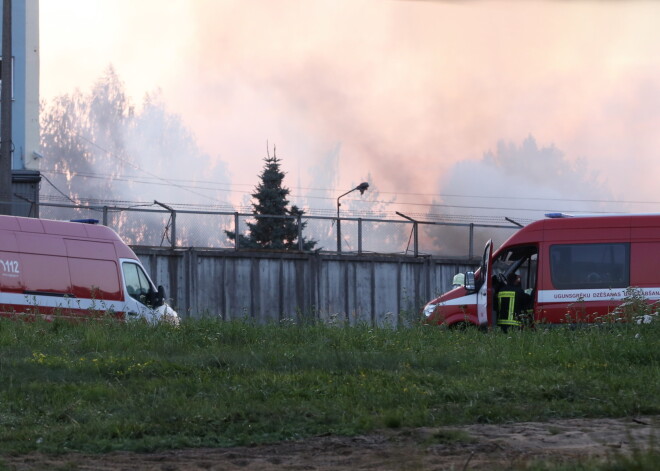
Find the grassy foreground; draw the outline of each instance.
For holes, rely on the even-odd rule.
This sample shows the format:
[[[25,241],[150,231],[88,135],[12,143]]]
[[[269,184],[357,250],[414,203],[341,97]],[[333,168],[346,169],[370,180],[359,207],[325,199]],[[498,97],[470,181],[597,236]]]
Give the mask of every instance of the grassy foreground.
[[[444,330],[423,326],[399,330],[352,327],[277,325],[259,326],[245,322],[187,321],[179,327],[108,323],[24,323],[0,320],[0,453],[131,450],[142,451],[169,448],[263,443],[323,434],[356,434],[384,427],[410,427],[473,423],[538,420],[565,417],[610,417],[660,414],[660,324],[563,328],[510,333]]]

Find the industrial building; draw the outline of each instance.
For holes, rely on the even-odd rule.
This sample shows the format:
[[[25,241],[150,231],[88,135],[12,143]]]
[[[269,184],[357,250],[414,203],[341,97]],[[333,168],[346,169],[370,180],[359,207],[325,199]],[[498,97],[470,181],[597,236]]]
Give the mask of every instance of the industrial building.
[[[17,215],[36,216],[40,176],[38,171],[40,157],[39,110],[39,65],[40,61],[39,34],[39,0],[12,0],[11,5],[12,94],[11,109],[11,159],[12,181],[12,213]],[[5,65],[5,57],[0,57],[0,67]],[[3,25],[0,21],[0,38]]]

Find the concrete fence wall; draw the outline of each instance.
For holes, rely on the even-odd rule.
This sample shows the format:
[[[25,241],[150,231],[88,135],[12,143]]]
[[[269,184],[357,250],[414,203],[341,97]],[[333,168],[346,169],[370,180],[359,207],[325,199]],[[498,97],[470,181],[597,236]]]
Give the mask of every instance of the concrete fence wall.
[[[246,251],[132,247],[155,282],[163,285],[172,304],[182,317],[216,316],[225,319],[249,318],[261,322],[319,320],[378,325],[404,325],[418,318],[419,311],[426,302],[449,288],[454,274],[475,268],[479,261],[464,259],[444,259],[372,254],[356,256],[309,253],[286,253]]]

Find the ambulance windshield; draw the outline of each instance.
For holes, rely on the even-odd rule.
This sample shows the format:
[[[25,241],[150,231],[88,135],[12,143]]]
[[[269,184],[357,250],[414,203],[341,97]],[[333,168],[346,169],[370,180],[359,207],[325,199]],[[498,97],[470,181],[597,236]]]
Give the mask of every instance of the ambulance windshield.
[[[150,305],[154,290],[148,278],[140,266],[136,263],[124,262],[122,266],[126,288],[129,295],[141,303],[146,305]]]
[[[538,252],[537,246],[519,246],[512,247],[500,253],[495,259],[493,263],[493,276],[500,279],[503,284],[510,274],[515,272],[520,276],[523,289],[534,289],[536,283]]]

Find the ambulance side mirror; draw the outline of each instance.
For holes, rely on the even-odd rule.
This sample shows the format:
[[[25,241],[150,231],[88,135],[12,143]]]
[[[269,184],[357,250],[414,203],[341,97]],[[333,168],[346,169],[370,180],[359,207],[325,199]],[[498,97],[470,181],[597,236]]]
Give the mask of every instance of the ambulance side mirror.
[[[161,284],[158,287],[158,294],[155,307],[159,307],[163,305],[165,301],[166,296],[164,288]]]
[[[465,280],[464,284],[465,288],[469,291],[475,291],[476,289],[475,280],[475,276],[474,272],[468,271],[465,275]]]

